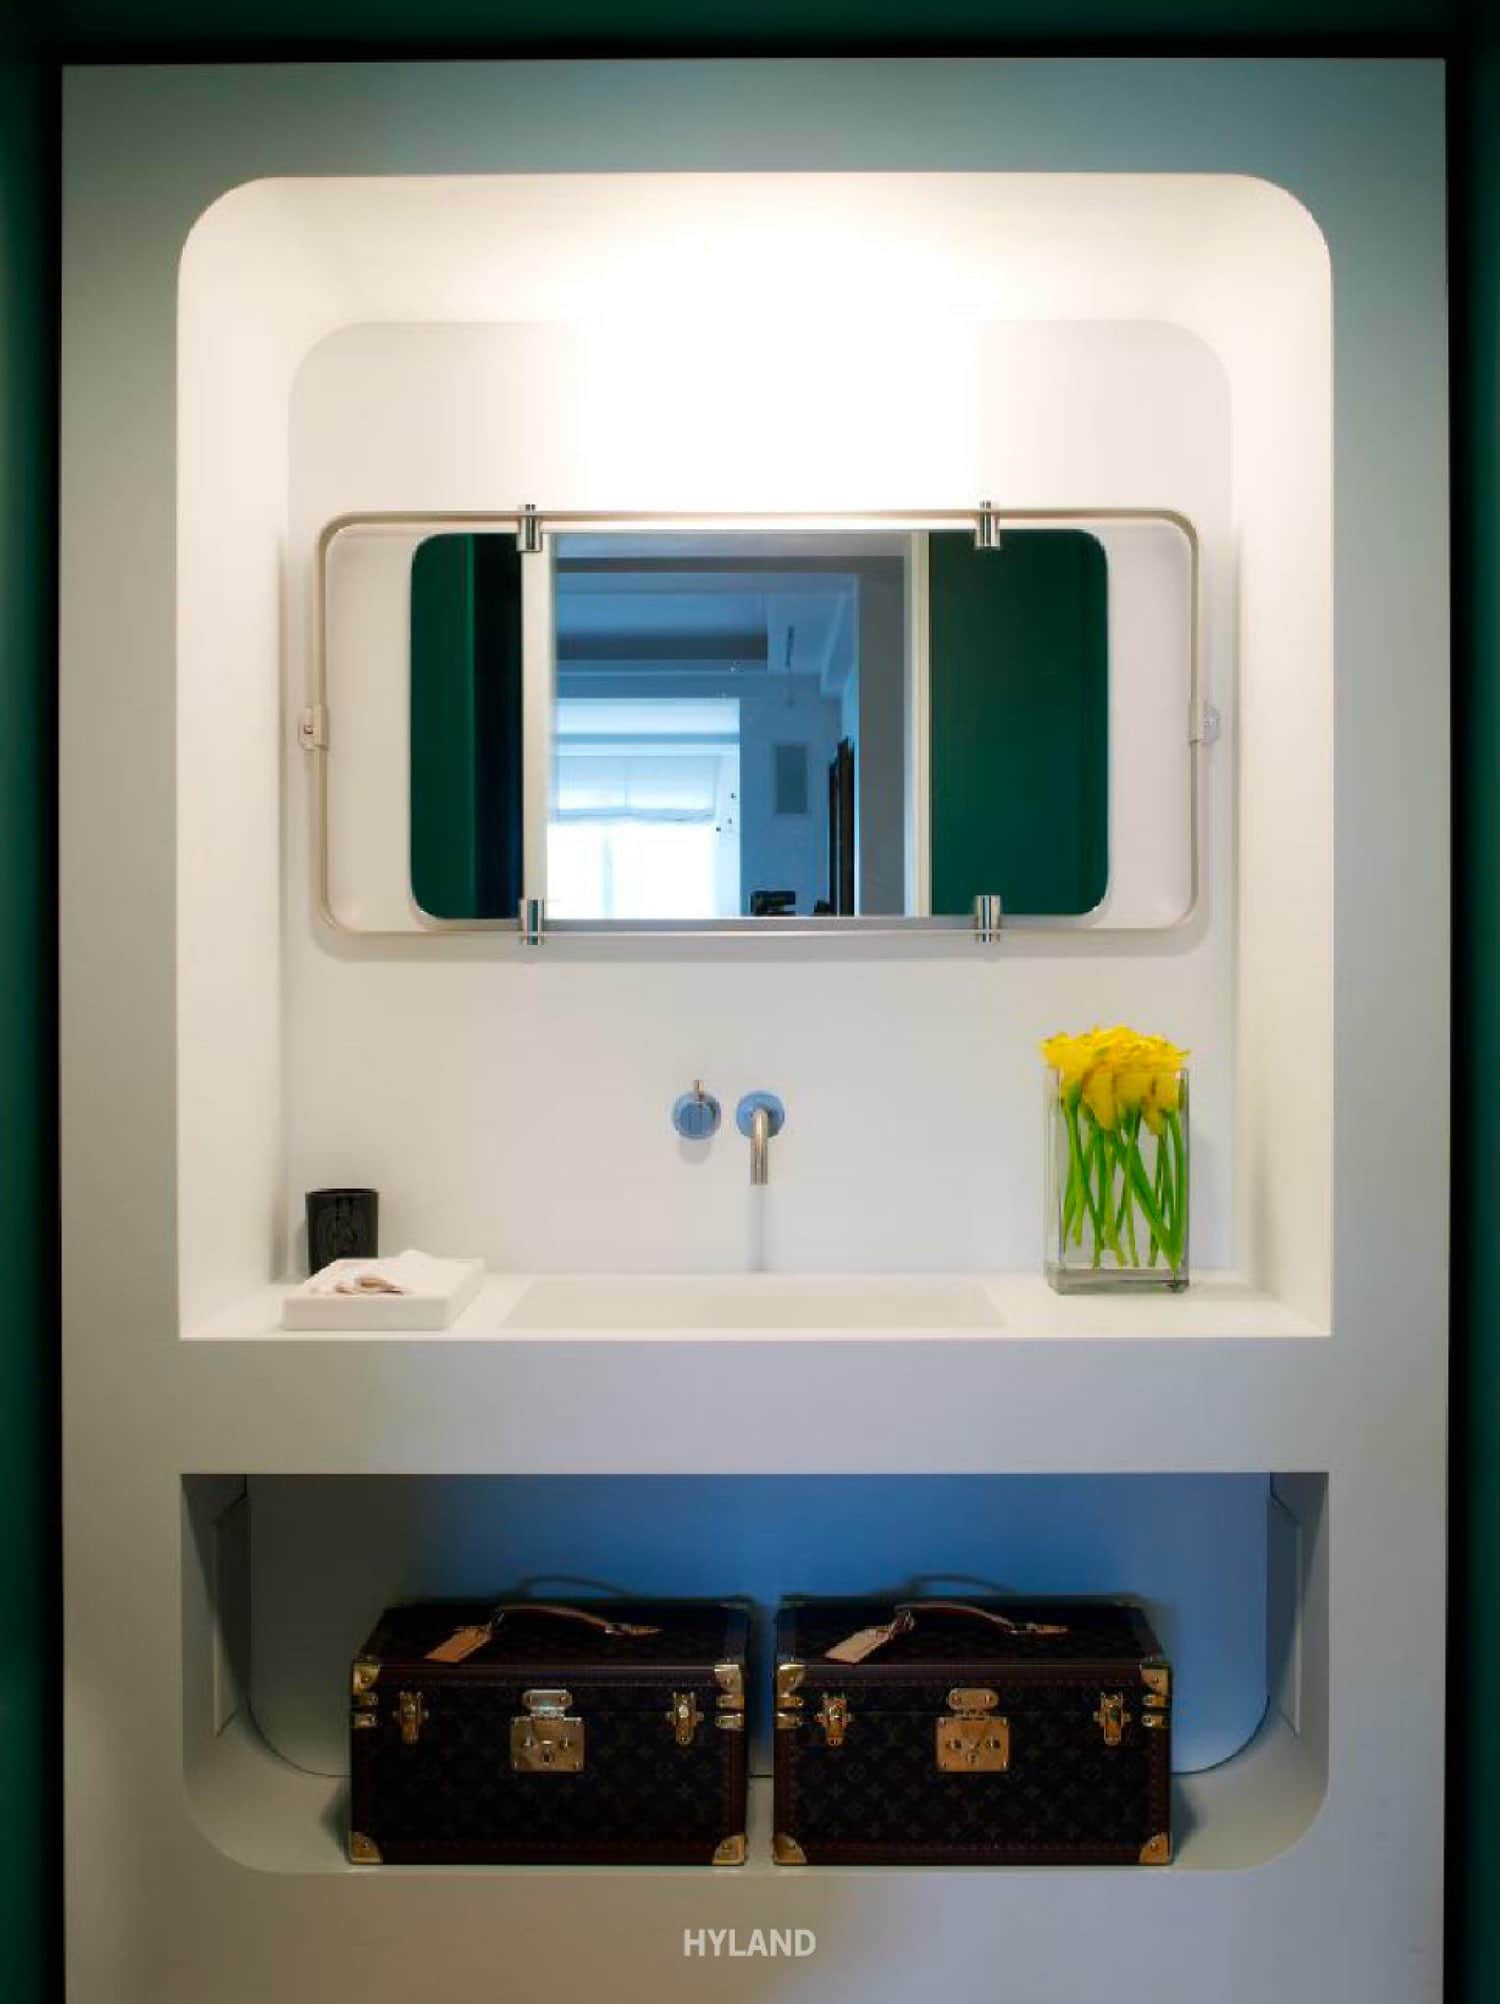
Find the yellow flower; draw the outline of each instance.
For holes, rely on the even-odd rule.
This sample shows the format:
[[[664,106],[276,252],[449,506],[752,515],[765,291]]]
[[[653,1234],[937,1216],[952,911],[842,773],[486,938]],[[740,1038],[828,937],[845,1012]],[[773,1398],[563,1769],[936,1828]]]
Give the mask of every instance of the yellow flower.
[[[1128,1069],[1120,1069],[1115,1075],[1115,1095],[1120,1109],[1129,1112],[1140,1109],[1153,1089],[1155,1076],[1146,1066],[1132,1059]]]
[[[1154,1076],[1152,1088],[1153,1100],[1160,1111],[1166,1113],[1177,1112],[1180,1101],[1180,1065],[1158,1071]]]
[[[1086,1039],[1060,1033],[1046,1041],[1041,1048],[1046,1061],[1058,1074],[1060,1091],[1065,1099],[1076,1102],[1083,1076],[1091,1061],[1091,1054]]]
[[[1177,1111],[1180,1103],[1179,1076],[1189,1053],[1161,1036],[1144,1036],[1123,1024],[1108,1029],[1096,1027],[1080,1035],[1057,1033],[1040,1046],[1045,1061],[1056,1073],[1064,1100],[1075,1105],[1081,1100],[1101,1128],[1113,1129],[1122,1113],[1140,1112],[1152,1132],[1160,1134],[1163,1116]]]
[[[1115,1079],[1113,1071],[1107,1062],[1101,1062],[1092,1067],[1085,1076],[1082,1085],[1082,1098],[1101,1128],[1113,1129],[1117,1117]]]

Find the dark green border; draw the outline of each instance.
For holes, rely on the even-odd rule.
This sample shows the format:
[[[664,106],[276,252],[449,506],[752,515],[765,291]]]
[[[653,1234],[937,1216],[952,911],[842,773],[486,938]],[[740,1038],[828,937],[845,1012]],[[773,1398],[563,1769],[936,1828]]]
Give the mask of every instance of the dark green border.
[[[1500,9],[1490,5],[1465,59],[1450,66],[1450,229],[1453,411],[1454,1051],[1453,1197],[1451,1282],[1452,1374],[1449,1751],[1449,1995],[1465,2004],[1488,2004],[1500,1991],[1500,1903],[1494,1891],[1500,1862],[1500,1721],[1491,1698],[1500,1634],[1500,1267],[1493,1248],[1500,1211],[1500,1144],[1465,1090],[1500,1065],[1500,261]]]
[[[58,1850],[58,1660],[56,1059],[54,807],[56,294],[55,192],[56,76],[11,43],[0,50],[0,944],[0,1271],[5,1277],[0,1325],[0,1997],[36,2004],[57,1994],[60,1952]]]
[[[0,998],[0,1254],[9,1281],[0,1350],[0,1990],[12,2004],[52,2004],[60,1995],[56,1725],[57,1455],[53,716],[55,675],[56,105],[58,67],[65,62],[475,56],[838,53],[1145,53],[1439,55],[1451,57],[1455,503],[1455,1058],[1459,1078],[1487,1082],[1500,1060],[1500,446],[1500,1],[1335,0],[937,0],[919,9],[908,0],[562,0],[540,9],[502,0],[72,0],[44,12],[42,0],[0,0],[0,934],[7,958]],[[1454,1623],[1449,1998],[1484,2004],[1500,1992],[1500,1903],[1492,1894],[1500,1852],[1500,1718],[1483,1680],[1500,1653],[1500,1268],[1488,1233],[1500,1211],[1500,1132],[1464,1110],[1454,1126]]]

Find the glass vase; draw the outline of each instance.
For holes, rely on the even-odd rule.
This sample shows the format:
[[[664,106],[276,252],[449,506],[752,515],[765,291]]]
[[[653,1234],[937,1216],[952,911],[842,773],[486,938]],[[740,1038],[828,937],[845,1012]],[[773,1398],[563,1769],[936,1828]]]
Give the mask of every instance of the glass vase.
[[[1075,1081],[1066,1086],[1058,1072],[1048,1070],[1046,1100],[1046,1275],[1053,1288],[1062,1293],[1151,1289],[1179,1292],[1188,1285],[1189,1133],[1189,1079],[1185,1069],[1178,1071],[1143,1105],[1105,1104],[1101,1113]]]

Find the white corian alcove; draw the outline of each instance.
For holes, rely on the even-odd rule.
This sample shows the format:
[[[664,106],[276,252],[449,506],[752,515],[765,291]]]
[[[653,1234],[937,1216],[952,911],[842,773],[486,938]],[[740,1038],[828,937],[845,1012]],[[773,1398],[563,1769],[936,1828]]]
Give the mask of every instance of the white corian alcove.
[[[509,1989],[564,2004],[602,1991],[689,2004],[706,1993],[683,1927],[809,1926],[819,1944],[794,1979],[811,2004],[886,2004],[931,1986],[935,1954],[959,1991],[1191,2004],[1227,1981],[1248,2004],[1365,2004],[1401,1973],[1403,2004],[1439,1996],[1447,864],[1442,77],[1432,63],[1080,62],[273,66],[74,72],[66,100],[61,743],[70,1982],[76,2004],[255,2004]],[[1203,680],[1224,732],[1201,756],[1201,896],[1189,923],[1159,935],[822,944],[349,940],[315,913],[299,714],[306,699],[316,536],[351,509],[967,507],[1164,507],[1191,519],[1203,544]],[[666,1588],[871,1586],[956,1563],[976,1576],[1145,1596],[1182,1655],[1182,1761],[1174,1865],[1146,1872],[778,1872],[758,1790],[742,1872],[356,1872],[343,1858],[332,1664],[373,1601],[545,1566]],[[1164,1029],[1193,1047],[1194,1284],[1181,1299],[1062,1301],[1039,1280],[1039,1037],[1096,1016]],[[484,1254],[494,1273],[449,1336],[282,1337],[276,1324],[307,1187],[378,1184],[385,1242]],[[974,1326],[645,1326],[643,1303],[705,1297],[758,1257],[792,1291],[906,1273],[912,1300],[949,1275],[991,1304]],[[696,1076],[727,1101],[763,1086],[789,1107],[758,1213],[737,1134],[686,1157],[666,1113]],[[762,2004],[767,1969],[740,1961],[707,1972],[724,2004]]]
[[[200,219],[183,253],[180,299],[179,681],[181,1162],[181,1232],[184,1329],[220,1340],[274,1334],[279,1280],[297,1267],[300,1193],[324,1181],[377,1183],[388,1240],[481,1252],[498,1272],[448,1343],[672,1342],[689,1369],[711,1368],[716,1335],[610,1272],[990,1272],[994,1319],[877,1333],[910,1359],[934,1340],[1315,1334],[1328,1327],[1328,957],[1303,952],[1331,898],[1329,259],[1308,212],[1267,182],[1234,176],[767,174],[263,180],[232,191]],[[308,697],[319,536],[342,516],[492,509],[873,510],[957,504],[971,495],[1009,509],[1154,507],[1186,517],[1201,542],[1203,688],[1229,727],[1200,757],[1200,899],[1171,932],[878,944],[553,941],[532,961],[511,937],[364,939],[329,926],[317,905],[309,773],[293,727]],[[244,1717],[327,1793],[341,1766],[335,1652],[384,1595],[520,1567],[545,1548],[532,1518],[577,1522],[547,1565],[685,1590],[696,1581],[673,1516],[760,1526],[762,1575],[741,1532],[737,1576],[767,1602],[799,1557],[849,1586],[865,1578],[851,1535],[928,1550],[1076,1586],[1133,1578],[1189,1654],[1179,1767],[1210,1768],[1257,1739],[1230,1815],[1184,1848],[1186,1863],[1245,1864],[1294,1842],[1322,1799],[1324,1680],[1283,1703],[1290,1637],[1321,1633],[1322,1479],[1146,1489],[1072,1477],[1029,1539],[1006,1545],[1005,1523],[1037,1507],[1014,1477],[963,1494],[973,1545],[899,1479],[863,1494],[754,1506],[754,1476],[716,1493],[564,1478],[549,1491],[443,1482],[279,1477],[187,1489],[187,1519],[210,1585],[189,1628],[206,1716],[221,1723],[214,1637],[246,1631],[255,1668],[228,1742],[189,1739],[189,1773],[205,1827],[229,1854],[288,1870],[338,1869],[325,1811],[301,1815],[244,1743]],[[1054,1024],[1129,1016],[1193,1046],[1196,1263],[1211,1272],[1182,1303],[1057,1303],[1040,1287],[1036,1041]],[[383,848],[367,797],[373,751],[391,767],[374,799],[400,797],[405,547],[398,549],[386,624],[340,654],[331,726],[335,866]],[[687,1154],[664,1118],[682,1067],[715,1083],[774,1083],[792,1110],[765,1198],[752,1200],[737,1138]],[[594,1272],[586,1315],[530,1313],[514,1271]],[[336,875],[337,910],[371,923],[403,905],[404,822],[383,836],[385,907]],[[442,1527],[456,1508],[491,1529],[465,1574]],[[1259,1069],[1295,1009],[1302,1082]],[[1112,649],[1112,702],[1130,704],[1130,647]],[[235,1588],[227,1553],[248,1534],[256,1557]],[[832,1316],[824,1343],[878,1336]],[[1299,791],[1299,826],[1275,810],[1287,783]],[[1192,1677],[1193,1636],[1220,1653]],[[1185,1510],[1196,1537],[1162,1541]]]
[[[179,328],[179,942],[182,1312],[185,1329],[297,1268],[301,1192],[334,1181],[381,1187],[387,1240],[483,1254],[496,1269],[737,1272],[753,1258],[739,1150],[685,1168],[664,1113],[686,1080],[774,1085],[791,1112],[753,1259],[783,1270],[1033,1270],[1040,1236],[1036,1041],[1057,1025],[1126,1018],[1166,1030],[1194,1051],[1195,1267],[1235,1270],[1319,1327],[1328,1316],[1331,757],[1329,266],[1322,235],[1303,207],[1267,182],[1234,175],[672,174],[262,180],[234,190],[201,217],[182,254]],[[1011,508],[1156,507],[1186,515],[1201,537],[1203,685],[1228,727],[1201,755],[1201,896],[1189,924],[1170,936],[1048,942],[1013,935],[988,959],[963,942],[906,949],[561,947],[526,967],[509,940],[360,944],[331,935],[312,903],[308,777],[291,727],[308,695],[312,570],[319,532],[344,513],[501,509],[875,509],[964,504],[966,496]]]

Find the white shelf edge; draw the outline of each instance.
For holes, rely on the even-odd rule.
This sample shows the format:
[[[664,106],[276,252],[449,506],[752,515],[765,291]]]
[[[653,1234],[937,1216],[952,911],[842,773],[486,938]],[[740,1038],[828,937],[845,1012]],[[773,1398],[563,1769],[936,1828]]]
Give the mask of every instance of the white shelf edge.
[[[546,1345],[584,1342],[627,1345],[742,1342],[839,1344],[848,1342],[1006,1344],[1040,1341],[1188,1341],[1297,1340],[1327,1338],[1331,1331],[1234,1272],[1200,1274],[1182,1294],[1155,1293],[1058,1295],[1038,1273],[800,1275],[603,1275],[489,1274],[473,1302],[449,1329],[333,1332],[286,1330],[280,1326],[282,1304],[297,1283],[271,1283],[250,1291],[182,1333],[185,1342],[269,1342],[296,1345]],[[533,1283],[581,1279],[594,1287],[659,1288],[732,1285],[753,1291],[812,1285],[833,1295],[842,1281],[866,1293],[882,1279],[897,1287],[922,1287],[944,1279],[980,1287],[992,1300],[997,1320],[984,1325],[782,1327],[720,1322],[686,1327],[628,1323],[565,1327],[518,1326],[508,1320]]]

